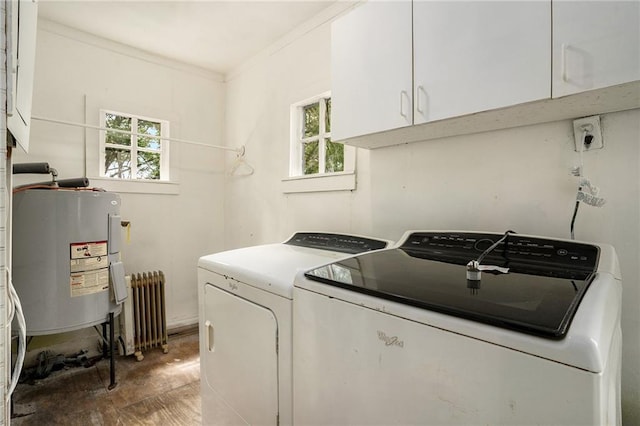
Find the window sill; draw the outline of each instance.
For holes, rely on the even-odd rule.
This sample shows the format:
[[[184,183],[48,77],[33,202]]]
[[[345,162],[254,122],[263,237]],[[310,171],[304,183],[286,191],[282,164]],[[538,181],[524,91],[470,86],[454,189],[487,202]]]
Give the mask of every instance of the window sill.
[[[283,193],[325,192],[330,191],[351,191],[356,189],[356,175],[353,170],[348,172],[341,172],[325,174],[299,176],[286,178],[282,180]]]
[[[178,182],[164,181],[140,180],[129,180],[98,177],[89,177],[90,186],[102,188],[110,192],[125,193],[153,194],[172,195],[178,195],[180,192],[180,186]]]

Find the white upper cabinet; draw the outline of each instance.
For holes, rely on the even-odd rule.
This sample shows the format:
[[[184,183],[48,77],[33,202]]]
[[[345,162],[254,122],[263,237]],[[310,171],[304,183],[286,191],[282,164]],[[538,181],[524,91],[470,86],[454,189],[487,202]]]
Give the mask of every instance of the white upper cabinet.
[[[583,1],[569,0],[557,1],[553,0],[553,97],[556,98],[576,93],[615,85],[640,80],[640,1]]]
[[[335,21],[332,28],[332,113],[333,139],[365,147],[377,147],[466,133],[577,117],[640,107],[633,94],[640,82],[640,0],[568,0],[466,1],[399,0],[395,1],[370,1]]]
[[[407,1],[395,2],[370,2],[358,7],[332,24],[332,139],[337,141],[357,136],[413,125],[412,74],[412,32],[411,27],[412,3]]]
[[[414,124],[417,124],[549,98],[551,94],[551,3],[543,1],[415,1],[413,6],[414,82]]]
[[[7,3],[11,19],[9,21],[10,31],[8,31],[10,38],[7,55],[8,64],[7,117],[7,127],[20,146],[28,153],[29,146],[33,86],[35,62],[37,20],[38,8],[35,0],[14,0]]]

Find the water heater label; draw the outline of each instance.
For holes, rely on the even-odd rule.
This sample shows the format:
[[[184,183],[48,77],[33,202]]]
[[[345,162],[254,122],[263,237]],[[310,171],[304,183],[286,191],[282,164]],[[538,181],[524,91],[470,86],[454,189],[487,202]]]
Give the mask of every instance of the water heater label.
[[[108,268],[95,271],[89,271],[76,273],[72,273],[70,281],[71,293],[71,297],[81,296],[107,291],[109,287],[109,279]]]
[[[109,261],[107,256],[99,256],[83,259],[72,259],[70,262],[70,272],[74,273],[75,272],[88,271],[101,269],[109,267]]]
[[[109,290],[109,266],[107,241],[98,241],[96,242],[78,242],[70,244],[70,285],[71,297],[83,296]]]
[[[107,256],[107,241],[100,241],[96,242],[80,242],[71,244],[71,259],[84,259],[92,257]]]

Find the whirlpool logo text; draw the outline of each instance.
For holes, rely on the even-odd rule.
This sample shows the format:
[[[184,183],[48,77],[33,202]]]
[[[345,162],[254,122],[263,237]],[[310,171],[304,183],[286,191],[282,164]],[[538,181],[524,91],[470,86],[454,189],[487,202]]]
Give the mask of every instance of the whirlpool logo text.
[[[402,348],[404,347],[404,341],[400,340],[397,336],[391,336],[393,337],[388,336],[385,332],[379,330],[377,331],[378,339],[384,342],[386,346],[396,346]]]

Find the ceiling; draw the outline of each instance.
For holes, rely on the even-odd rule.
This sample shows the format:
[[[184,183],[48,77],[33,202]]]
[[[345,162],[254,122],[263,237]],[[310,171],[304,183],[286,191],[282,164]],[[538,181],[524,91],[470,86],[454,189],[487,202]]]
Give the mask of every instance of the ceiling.
[[[218,1],[186,0],[178,1],[164,0],[148,1],[115,0],[107,1],[79,0],[66,1],[54,0],[40,0],[39,5],[39,17],[168,58],[225,74],[239,66],[248,59],[324,9],[328,8],[338,0],[284,1],[254,1],[234,0]]]

